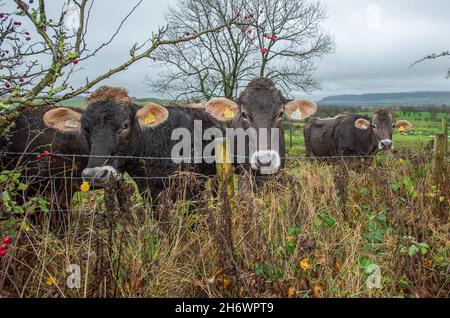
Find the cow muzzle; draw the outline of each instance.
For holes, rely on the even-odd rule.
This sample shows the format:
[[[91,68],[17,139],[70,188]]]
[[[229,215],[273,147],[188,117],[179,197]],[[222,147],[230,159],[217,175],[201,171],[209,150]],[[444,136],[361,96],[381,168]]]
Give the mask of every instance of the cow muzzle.
[[[384,139],[379,142],[379,150],[392,150],[394,149],[394,145],[392,140],[388,139]]]
[[[281,160],[280,155],[275,151],[271,150],[269,151],[257,151],[252,155],[250,160],[251,166],[253,170],[258,170],[262,174],[266,175],[273,174],[277,173],[281,165]]]
[[[87,168],[83,170],[82,175],[83,180],[88,181],[95,187],[103,187],[108,184],[111,180],[116,179],[120,179],[121,175],[114,167],[110,166],[104,166],[102,167]]]

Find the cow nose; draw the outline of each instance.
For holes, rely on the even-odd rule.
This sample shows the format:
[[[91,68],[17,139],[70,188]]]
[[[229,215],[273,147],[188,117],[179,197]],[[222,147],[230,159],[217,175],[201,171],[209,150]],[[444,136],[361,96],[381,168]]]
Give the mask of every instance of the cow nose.
[[[260,151],[256,152],[252,155],[250,160],[251,164],[253,170],[258,170],[262,174],[275,174],[279,169],[281,165],[281,159],[277,151],[269,150],[271,151]]]
[[[269,152],[263,152],[265,153],[260,153],[257,157],[257,162],[259,165],[260,166],[270,166],[272,162],[274,159],[274,154]]]
[[[110,181],[111,176],[117,175],[117,171],[112,167],[108,166],[103,166],[105,167],[100,167],[88,168],[84,169],[82,173],[82,177],[83,179],[88,181],[95,186],[99,186],[100,187],[105,185],[109,183]]]
[[[393,144],[392,140],[388,139],[386,139],[381,141],[380,140],[379,148],[380,150],[387,149],[393,149]]]

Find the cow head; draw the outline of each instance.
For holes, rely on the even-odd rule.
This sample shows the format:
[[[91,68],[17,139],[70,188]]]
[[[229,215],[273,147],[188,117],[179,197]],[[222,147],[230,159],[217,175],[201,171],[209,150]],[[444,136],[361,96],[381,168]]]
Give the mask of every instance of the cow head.
[[[80,114],[66,108],[60,108],[47,112],[44,116],[44,121],[48,126],[66,133],[80,133],[85,135],[90,145],[90,156],[87,167],[83,172],[82,177],[96,187],[103,187],[114,177],[118,178],[122,174],[126,156],[131,156],[134,149],[133,145],[139,140],[142,129],[152,129],[165,122],[168,117],[168,112],[164,107],[151,103],[141,108],[133,104],[132,100],[128,95],[126,90],[118,88],[102,87],[87,98],[88,107],[84,113]]]
[[[392,113],[384,110],[380,110],[375,113],[370,121],[366,119],[362,118],[358,119],[355,123],[355,127],[362,130],[369,130],[372,132],[378,143],[378,150],[390,150],[394,149],[394,145],[392,140],[393,130],[397,129],[401,132],[406,132],[412,128],[412,124],[408,121],[402,120],[396,122],[393,117]]]
[[[312,115],[317,111],[317,107],[314,102],[305,100],[286,100],[280,91],[270,79],[264,78],[260,78],[251,82],[241,94],[236,103],[225,99],[217,99],[210,102],[206,105],[206,110],[219,120],[232,119],[231,125],[235,130],[236,134],[238,129],[247,130],[253,128],[254,134],[248,134],[248,143],[252,145],[246,149],[248,158],[252,169],[264,174],[276,173],[282,164],[281,156],[284,156],[284,140],[283,131],[281,128],[281,122],[283,118],[298,121],[307,118]],[[272,135],[276,130],[279,135],[279,139],[273,138]],[[273,145],[275,140],[278,145]],[[263,137],[261,132],[265,132]]]

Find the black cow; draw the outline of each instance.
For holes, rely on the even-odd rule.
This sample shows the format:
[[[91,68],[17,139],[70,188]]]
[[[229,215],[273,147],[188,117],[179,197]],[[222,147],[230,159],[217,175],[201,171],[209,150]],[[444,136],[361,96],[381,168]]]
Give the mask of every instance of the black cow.
[[[372,118],[364,116],[351,114],[339,115],[333,118],[319,119],[321,118],[313,118],[304,128],[304,132],[306,152],[307,157],[364,156],[372,156],[382,150],[392,150],[394,146],[392,139],[393,129],[396,128],[403,132],[410,130],[413,127],[411,123],[403,120],[395,122],[392,114],[385,110],[380,110],[375,112]]]
[[[83,172],[83,178],[95,187],[103,187],[113,178],[119,178],[125,172],[135,179],[141,193],[149,188],[152,198],[156,200],[161,191],[166,187],[167,177],[178,170],[189,170],[202,175],[212,175],[216,173],[214,161],[208,162],[203,161],[190,163],[186,160],[181,163],[178,159],[196,159],[201,156],[203,152],[195,153],[194,148],[189,146],[199,141],[194,138],[203,138],[194,133],[195,121],[201,122],[200,133],[210,128],[220,129],[222,125],[220,121],[209,114],[201,107],[179,107],[173,106],[165,107],[152,103],[142,107],[135,105],[126,90],[118,88],[101,87],[87,99],[88,106],[81,116],[69,108],[60,108],[46,113],[46,123],[51,127],[57,128],[67,135],[82,135],[86,137],[90,146],[90,157],[86,168]],[[189,134],[190,140],[187,151],[179,157],[178,152],[174,157],[173,150],[181,141],[172,137],[176,128]],[[67,127],[61,124],[69,120],[76,124],[72,127]],[[200,140],[200,147],[202,148],[209,142]]]
[[[87,158],[70,155],[88,155],[88,145],[86,139],[79,134],[67,134],[61,133],[56,129],[49,128],[44,122],[44,116],[47,112],[59,109],[52,106],[43,107],[26,109],[15,122],[8,136],[1,138],[1,150],[3,154],[0,160],[2,170],[12,170],[19,169],[22,174],[22,182],[28,186],[23,197],[14,199],[21,205],[34,196],[44,196],[50,204],[49,209],[53,211],[55,216],[53,223],[61,230],[64,212],[70,205],[73,194],[79,188],[81,181],[81,173],[87,163]],[[70,107],[71,112],[79,117],[81,110]],[[63,121],[62,126],[69,124]]]
[[[206,105],[206,110],[213,114],[222,113],[228,109],[237,110],[230,127],[235,128],[232,148],[235,162],[247,170],[252,170],[257,175],[268,175],[276,173],[279,169],[284,167],[285,148],[284,131],[281,125],[282,118],[298,121],[307,118],[317,112],[317,107],[314,102],[306,100],[287,100],[271,79],[259,78],[252,81],[240,95],[236,103],[229,100],[222,99],[214,100]]]

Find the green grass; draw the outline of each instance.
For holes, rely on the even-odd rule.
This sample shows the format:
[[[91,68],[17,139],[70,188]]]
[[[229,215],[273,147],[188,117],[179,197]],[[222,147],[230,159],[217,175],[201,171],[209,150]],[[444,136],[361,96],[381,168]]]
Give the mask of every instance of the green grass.
[[[393,139],[396,149],[400,151],[408,150],[415,151],[423,149],[426,145],[432,141],[435,134],[443,132],[442,127],[442,120],[445,116],[445,113],[432,114],[428,112],[418,112],[412,113],[396,112],[396,118],[398,119],[410,121],[413,125],[413,129],[411,131],[404,133],[394,132]],[[304,123],[295,124],[287,123],[285,127],[285,136],[287,152],[291,155],[304,155],[305,151],[303,131]],[[292,129],[292,150],[290,147],[290,139],[289,130]],[[363,112],[359,114],[371,116],[373,113]]]

